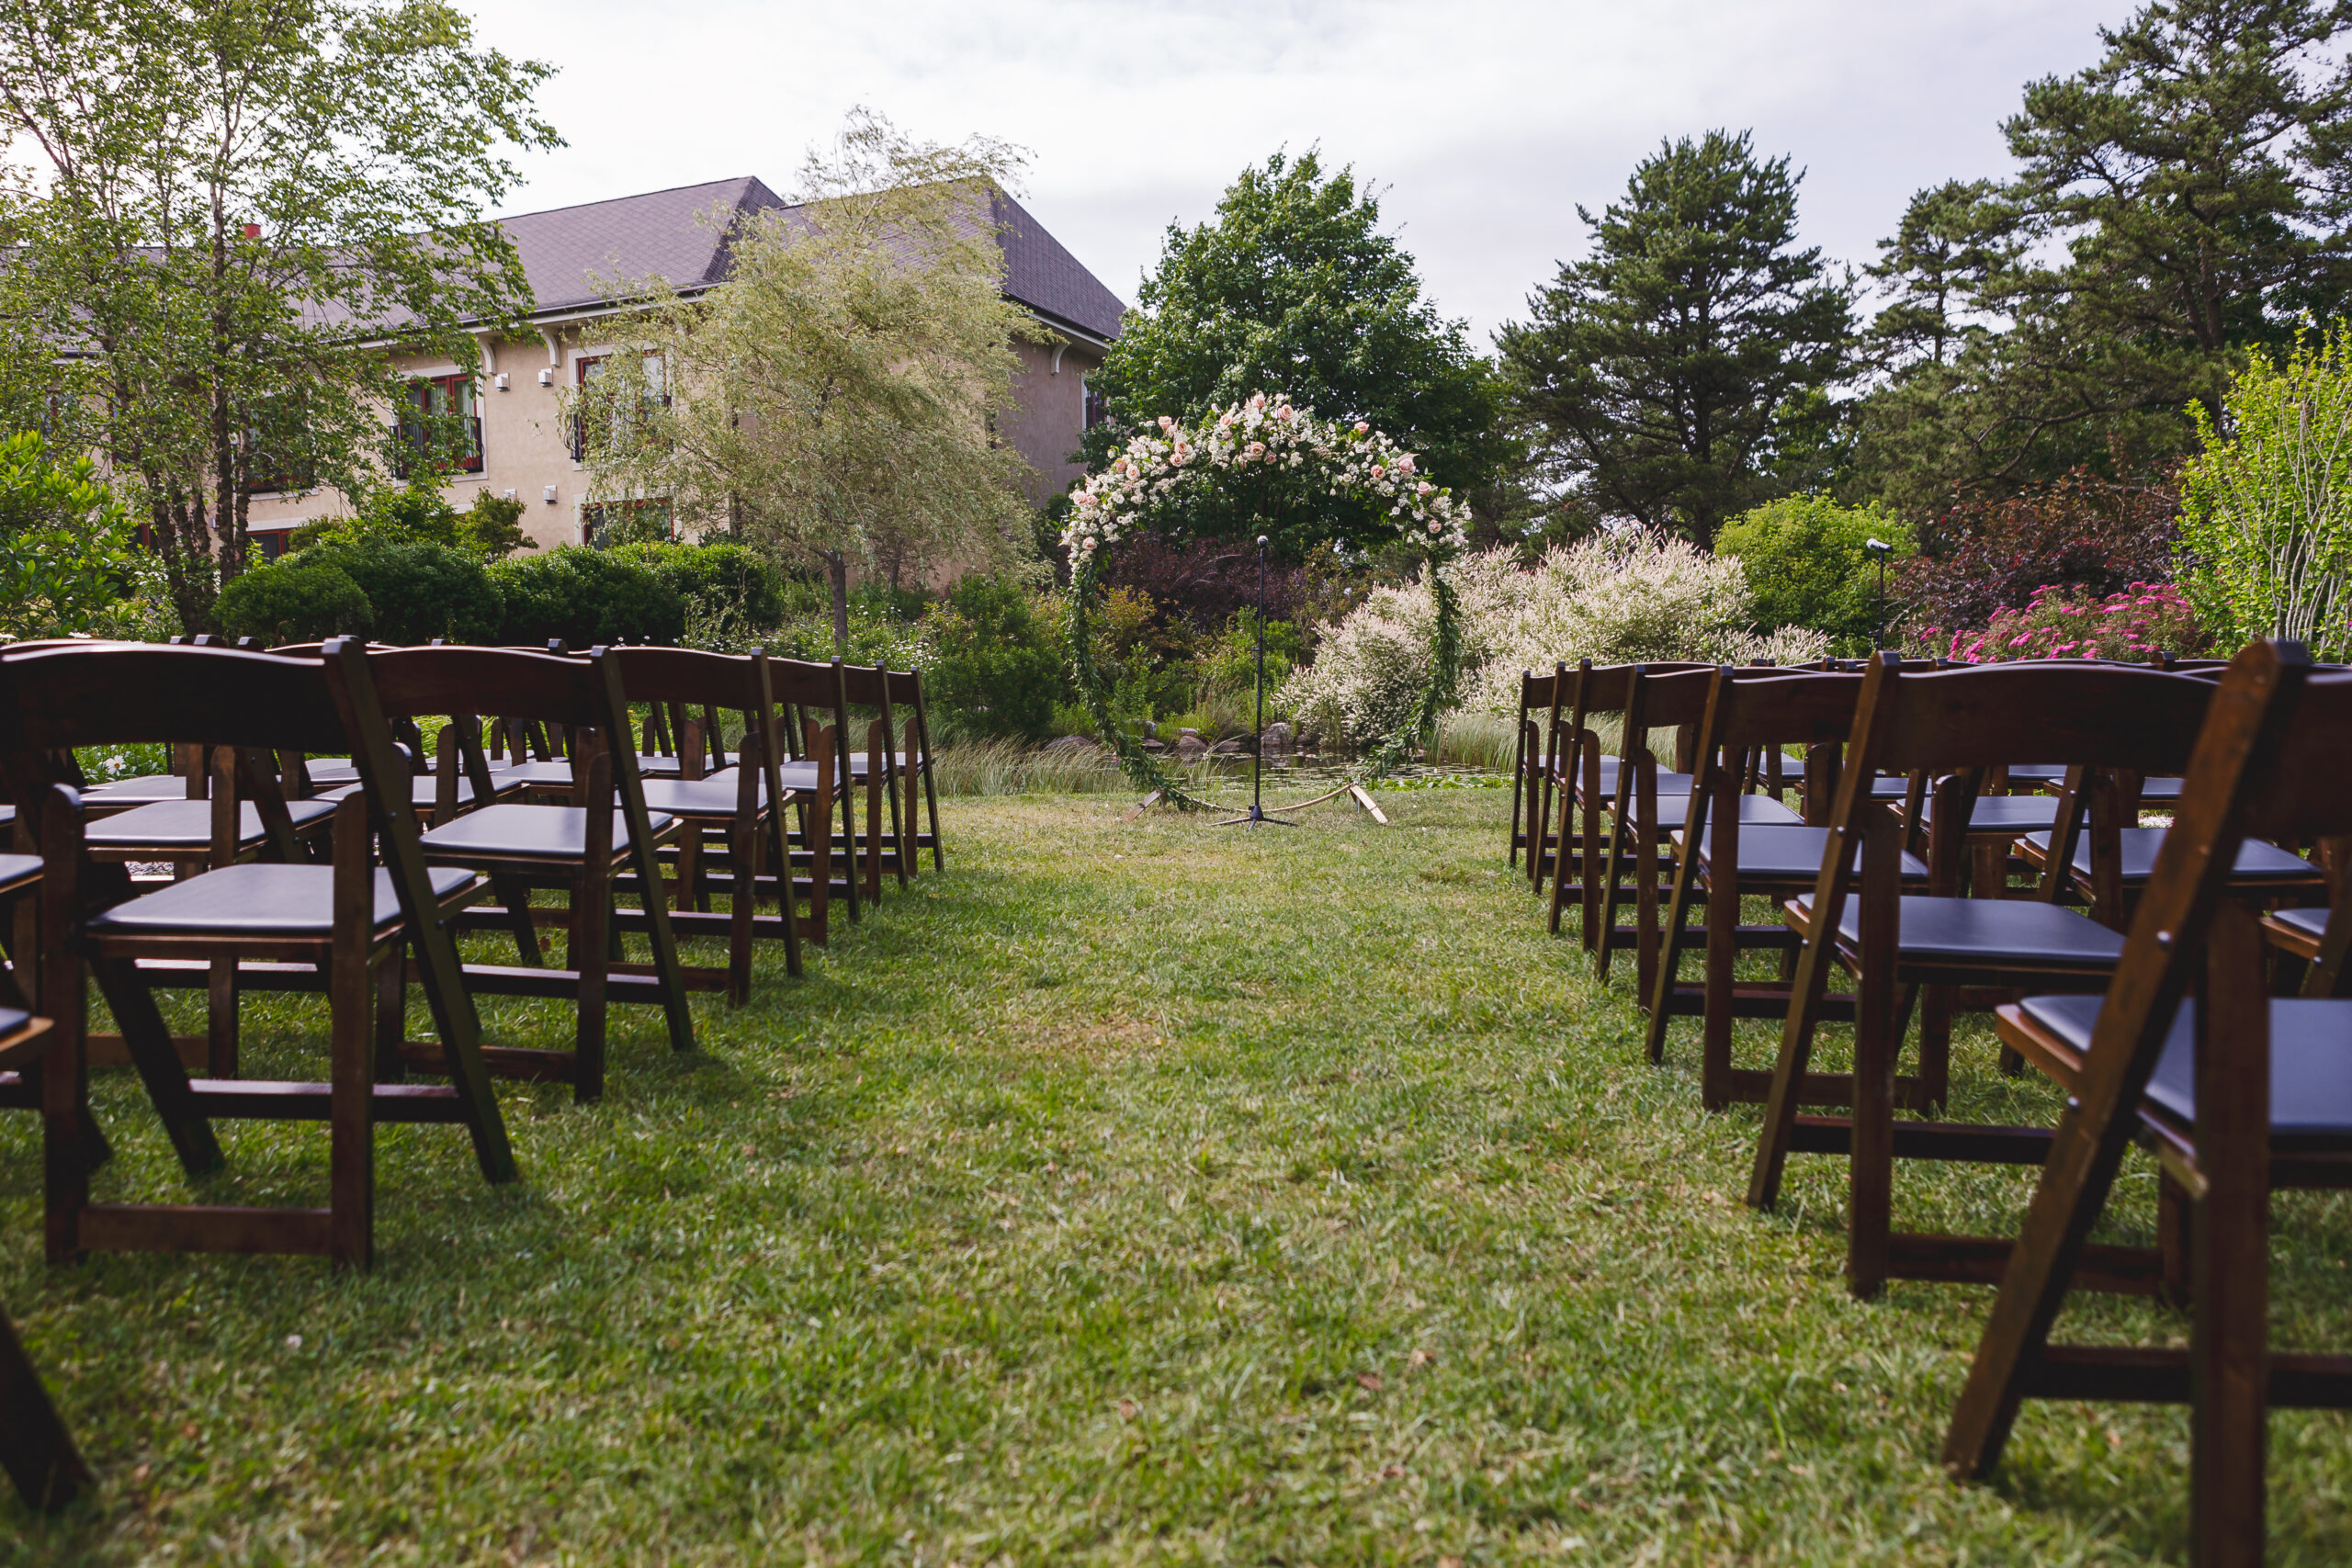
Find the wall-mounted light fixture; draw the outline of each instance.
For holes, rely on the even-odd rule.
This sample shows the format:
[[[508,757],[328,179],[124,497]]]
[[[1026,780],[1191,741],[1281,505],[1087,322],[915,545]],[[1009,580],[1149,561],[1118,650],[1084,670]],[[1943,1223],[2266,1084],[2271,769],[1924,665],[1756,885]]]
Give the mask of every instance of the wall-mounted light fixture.
[[[553,484],[548,484],[543,491],[543,499],[546,503],[554,504],[558,499],[558,487]]]
[[[553,369],[549,367],[541,367],[537,374],[538,384],[542,387],[552,387],[554,377]]]
[[[512,487],[503,491],[503,499],[509,501],[514,501],[517,497],[517,491]]]
[[[510,389],[511,378],[509,373],[500,372],[494,377],[494,383],[497,389],[503,392]]]

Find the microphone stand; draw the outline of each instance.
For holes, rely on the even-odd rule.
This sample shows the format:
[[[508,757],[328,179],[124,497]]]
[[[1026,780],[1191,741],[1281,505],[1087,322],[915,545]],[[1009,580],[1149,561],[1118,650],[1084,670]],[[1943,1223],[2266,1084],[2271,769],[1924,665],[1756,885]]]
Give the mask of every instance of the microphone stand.
[[[1273,824],[1278,825],[1297,825],[1291,820],[1273,818],[1263,813],[1261,801],[1262,750],[1264,739],[1266,581],[1266,553],[1269,541],[1267,536],[1260,536],[1257,541],[1259,551],[1258,617],[1256,626],[1256,728],[1252,753],[1252,801],[1247,813],[1213,824],[1218,826]]]

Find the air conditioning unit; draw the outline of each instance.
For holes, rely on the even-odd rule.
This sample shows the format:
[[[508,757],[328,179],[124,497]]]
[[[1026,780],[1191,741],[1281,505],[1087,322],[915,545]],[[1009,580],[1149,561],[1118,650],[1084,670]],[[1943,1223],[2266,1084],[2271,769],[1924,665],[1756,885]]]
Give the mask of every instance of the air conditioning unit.
[[[496,389],[502,392],[510,389],[511,378],[509,374],[502,372],[495,375],[494,381]]]
[[[538,384],[545,389],[552,387],[554,379],[554,372],[552,367],[542,367],[537,374]]]
[[[556,503],[558,500],[558,487],[552,483],[544,487],[543,493],[544,502],[551,504]]]

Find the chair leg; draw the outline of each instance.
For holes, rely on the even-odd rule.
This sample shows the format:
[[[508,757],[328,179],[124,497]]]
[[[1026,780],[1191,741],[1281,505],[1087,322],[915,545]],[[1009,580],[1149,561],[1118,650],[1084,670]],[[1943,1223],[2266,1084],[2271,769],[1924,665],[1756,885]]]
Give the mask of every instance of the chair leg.
[[[238,1025],[239,990],[236,961],[232,959],[214,959],[208,967],[207,1073],[214,1078],[235,1078],[238,1075],[239,1030]]]
[[[363,1271],[371,1267],[374,1190],[372,1067],[373,978],[365,923],[355,931],[348,945],[339,939],[331,978],[330,1207],[331,1259],[339,1268]],[[375,962],[399,963],[396,945],[392,958]]]
[[[2197,1156],[2209,1185],[2193,1226],[2195,1299],[2191,1355],[2192,1439],[2192,1534],[2198,1568],[2258,1568],[2264,1554],[2267,1427],[2270,1078],[2268,1003],[2260,975],[2262,940],[2251,911],[2236,900],[2222,899],[2208,936],[2204,1006],[2199,1010]]]
[[[95,1483],[7,1318],[0,1314],[0,1468],[5,1468],[27,1507],[52,1514]]]
[[[730,894],[728,998],[730,1005],[740,1007],[748,1001],[751,982],[753,921],[756,907],[755,873],[758,863],[754,848],[759,826],[737,821],[729,827],[729,855],[736,871]]]
[[[1731,1056],[1734,1029],[1733,1006],[1737,954],[1738,898],[1736,882],[1725,887],[1724,876],[1710,889],[1706,906],[1705,987],[1702,1024],[1702,1105],[1710,1111],[1724,1109],[1731,1103]]]
[[[405,942],[389,961],[376,966],[376,1011],[373,1038],[376,1082],[387,1083],[404,1081],[405,1068],[401,1053],[406,1036],[405,1011],[406,1007]]]
[[[571,953],[568,963],[578,976],[577,1020],[573,1077],[575,1101],[584,1103],[602,1097],[606,1025],[610,897],[608,881],[584,867],[571,892]]]

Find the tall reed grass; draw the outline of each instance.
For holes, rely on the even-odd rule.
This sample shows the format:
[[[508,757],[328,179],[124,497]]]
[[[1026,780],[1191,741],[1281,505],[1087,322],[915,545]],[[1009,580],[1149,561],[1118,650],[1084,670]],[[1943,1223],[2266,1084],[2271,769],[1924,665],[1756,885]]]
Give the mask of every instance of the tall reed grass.
[[[1010,740],[973,739],[941,746],[933,768],[939,793],[949,795],[991,795],[1033,793],[1115,793],[1133,789],[1107,751],[1093,748],[1045,750]]]

